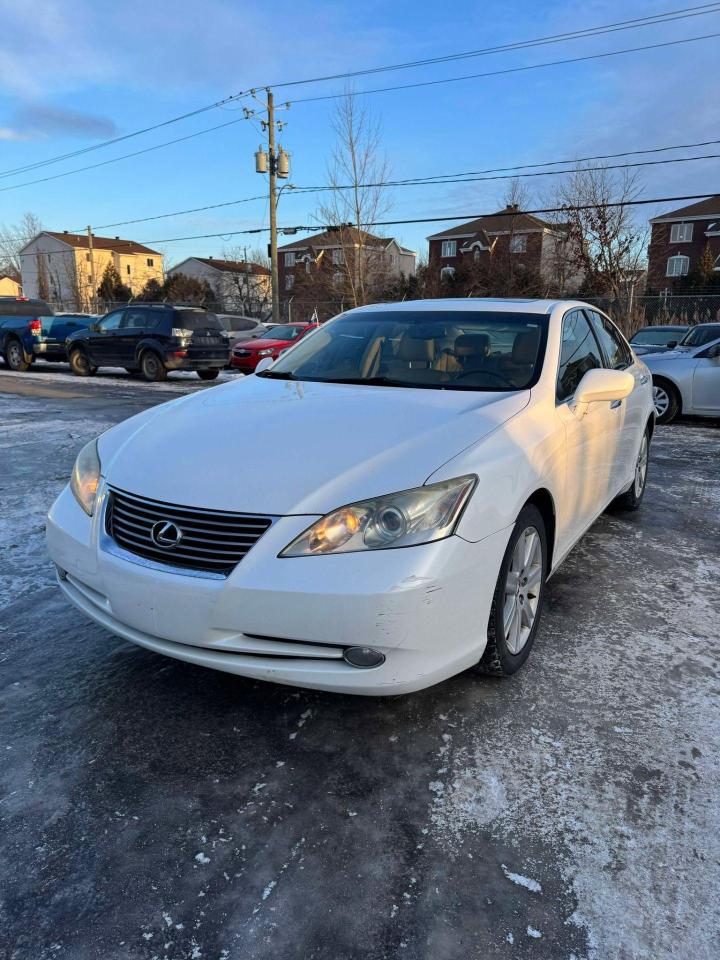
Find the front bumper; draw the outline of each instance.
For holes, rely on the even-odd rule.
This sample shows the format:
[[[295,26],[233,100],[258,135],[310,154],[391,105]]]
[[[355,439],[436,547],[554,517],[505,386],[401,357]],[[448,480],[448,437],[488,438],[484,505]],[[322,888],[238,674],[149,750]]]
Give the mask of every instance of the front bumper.
[[[279,518],[225,580],[154,569],[114,548],[104,533],[104,492],[101,488],[96,516],[88,519],[67,487],[52,507],[47,522],[48,550],[59,571],[59,583],[66,596],[89,617],[120,637],[165,655],[235,674],[304,687],[359,694],[382,695],[411,692],[432,685],[476,663],[482,654],[495,581],[510,531],[505,529],[473,545],[456,536],[435,543],[409,548],[320,557],[278,559],[278,553],[314,519],[303,515]],[[370,646],[385,655],[385,663],[370,669],[357,669],[342,659],[344,649],[353,646]]]
[[[246,373],[253,373],[260,360],[264,358],[254,354],[246,357],[238,357],[234,355],[231,356],[230,365],[233,369],[236,369]]]

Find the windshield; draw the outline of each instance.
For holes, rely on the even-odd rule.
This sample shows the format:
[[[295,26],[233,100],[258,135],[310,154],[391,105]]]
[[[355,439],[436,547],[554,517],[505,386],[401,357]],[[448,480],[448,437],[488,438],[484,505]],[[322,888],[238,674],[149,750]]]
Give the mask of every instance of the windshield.
[[[673,341],[678,342],[682,335],[687,331],[687,327],[673,327],[672,326],[657,328],[648,328],[637,332],[632,338],[631,343],[639,345],[653,345],[664,346]]]
[[[176,309],[174,317],[176,326],[193,331],[210,329],[215,330],[219,330],[223,329],[221,322],[215,314],[199,310],[188,310]]]
[[[287,340],[295,340],[300,334],[305,329],[303,325],[292,325],[286,324],[284,325],[277,325],[269,329],[256,339]]]
[[[700,325],[690,328],[679,344],[679,346],[690,347],[699,347],[720,338],[720,324],[708,324],[706,325]]]
[[[497,391],[525,389],[536,382],[542,365],[548,320],[544,315],[487,311],[376,311],[372,310],[342,315],[315,331],[260,376],[299,380],[360,383],[404,387]]]

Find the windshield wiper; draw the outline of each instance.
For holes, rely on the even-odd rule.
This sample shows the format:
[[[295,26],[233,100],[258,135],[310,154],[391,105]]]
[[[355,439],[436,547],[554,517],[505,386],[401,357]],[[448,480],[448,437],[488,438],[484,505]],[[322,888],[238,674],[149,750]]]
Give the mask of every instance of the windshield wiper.
[[[295,377],[295,375],[289,372],[285,372],[268,370],[265,370],[255,375],[259,377],[283,380],[297,380],[302,378]]]

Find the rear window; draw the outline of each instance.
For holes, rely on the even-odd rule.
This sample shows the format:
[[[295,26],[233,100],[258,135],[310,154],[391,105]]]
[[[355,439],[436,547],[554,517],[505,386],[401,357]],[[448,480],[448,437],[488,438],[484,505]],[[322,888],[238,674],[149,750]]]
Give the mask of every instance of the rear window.
[[[7,300],[0,298],[0,316],[53,316],[54,312],[53,308],[45,302],[40,300],[18,300],[11,298]]]
[[[185,310],[179,309],[174,311],[173,325],[179,327],[192,331],[209,329],[216,330],[221,330],[225,329],[221,321],[215,314],[204,311]]]

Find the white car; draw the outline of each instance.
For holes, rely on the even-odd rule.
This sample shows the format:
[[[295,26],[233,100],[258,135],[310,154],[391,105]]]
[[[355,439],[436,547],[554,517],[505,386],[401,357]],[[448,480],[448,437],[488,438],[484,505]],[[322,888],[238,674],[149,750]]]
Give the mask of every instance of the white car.
[[[609,319],[581,302],[462,299],[378,305],[351,310],[319,328],[274,362],[263,361],[256,375],[149,409],[109,430],[80,451],[70,482],[50,510],[46,536],[61,588],[68,599],[102,627],[151,651],[247,677],[356,694],[395,694],[419,690],[471,667],[497,674],[513,674],[527,659],[537,632],[547,578],[611,500],[636,509],[643,495],[654,416],[650,375]]]

